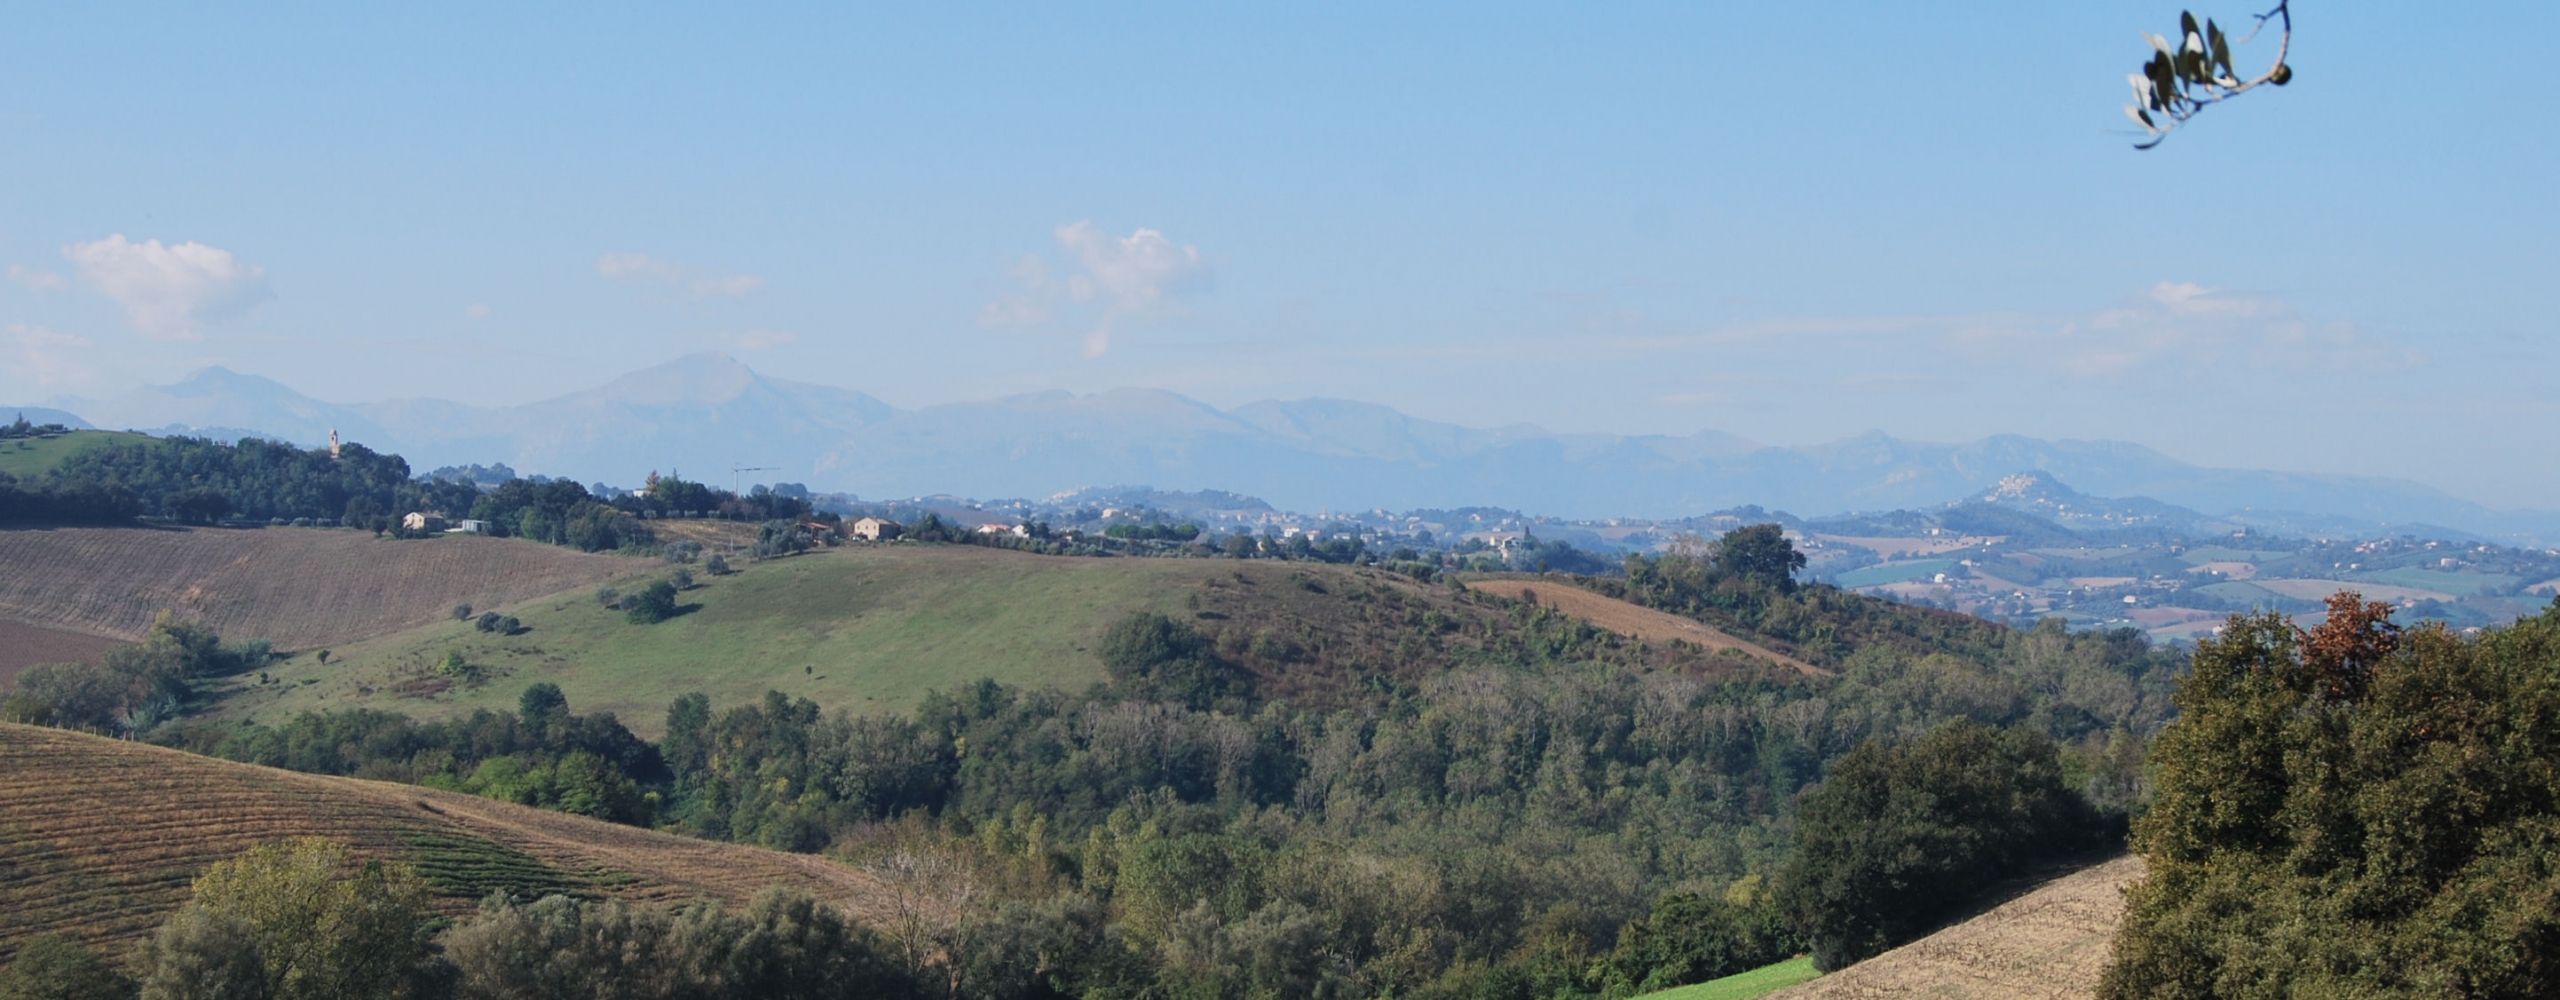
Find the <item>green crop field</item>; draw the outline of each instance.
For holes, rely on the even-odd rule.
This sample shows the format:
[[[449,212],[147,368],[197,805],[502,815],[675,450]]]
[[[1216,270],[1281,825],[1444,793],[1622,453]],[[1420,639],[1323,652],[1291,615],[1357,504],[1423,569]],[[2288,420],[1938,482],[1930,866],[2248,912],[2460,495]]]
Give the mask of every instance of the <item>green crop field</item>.
[[[2179,558],[2190,565],[2201,565],[2213,562],[2258,562],[2275,554],[2261,551],[2215,546],[2201,546],[2187,549]]]
[[[1187,615],[1192,596],[1213,580],[1268,576],[1281,586],[1302,567],[1212,560],[1057,558],[965,546],[854,546],[743,566],[737,574],[715,578],[694,568],[701,585],[681,595],[679,617],[653,625],[635,624],[599,603],[591,586],[497,609],[519,617],[528,630],[513,637],[480,632],[467,622],[444,621],[334,648],[325,666],[311,649],[256,675],[235,679],[218,712],[273,721],[300,709],[374,707],[429,718],[466,713],[476,707],[512,710],[523,688],[540,680],[559,684],[577,711],[613,710],[637,731],[655,735],[671,699],[698,690],[720,705],[742,703],[773,689],[855,711],[908,709],[928,691],[988,676],[1012,684],[1077,688],[1103,678],[1095,647],[1104,628],[1133,611]],[[477,685],[458,683],[437,669],[454,652],[486,679]],[[626,591],[667,576],[660,568],[617,582]]]
[[[2200,592],[2226,600],[2271,606],[2290,599],[2250,583],[2233,581],[2211,584],[2196,588]]]
[[[2500,592],[2523,582],[2522,578],[2509,575],[2481,573],[2453,572],[2408,567],[2355,574],[2357,580],[2369,580],[2401,587],[2446,593],[2458,596],[2473,596]]]
[[[1749,1000],[1819,977],[1810,955],[1714,980],[1645,995],[1638,1000]]]
[[[0,473],[22,478],[40,476],[71,455],[115,441],[150,441],[150,436],[124,432],[82,430],[52,438],[26,439],[0,441]]]
[[[1867,567],[1842,573],[1833,579],[1833,584],[1846,590],[1891,583],[1931,579],[1936,573],[1948,571],[1957,565],[1957,559],[1925,559]]]

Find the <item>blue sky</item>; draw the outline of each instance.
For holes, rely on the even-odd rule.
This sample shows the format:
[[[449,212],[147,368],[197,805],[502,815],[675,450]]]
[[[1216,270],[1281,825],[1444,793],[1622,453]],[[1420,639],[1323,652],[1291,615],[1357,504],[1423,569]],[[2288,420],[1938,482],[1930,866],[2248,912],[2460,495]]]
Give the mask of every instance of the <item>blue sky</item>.
[[[2536,41],[2560,35],[2560,6],[2491,3],[2446,19],[2434,7],[2307,4],[2297,15],[2296,84],[2216,108],[2154,152],[2128,149],[2125,78],[2176,5],[2108,3],[1967,5],[1268,6],[778,7],[759,8],[16,5],[0,49],[0,402],[105,395],[221,362],[338,402],[429,395],[489,404],[549,397],[696,350],[725,350],[771,375],[858,388],[905,407],[1042,389],[1157,385],[1222,405],[1312,395],[1359,398],[1458,423],[1646,433],[1717,429],[1785,445],[1874,430],[1935,441],[2005,433],[2133,440],[2209,465],[2403,474],[2496,506],[2560,508],[2560,183],[2560,71]]]

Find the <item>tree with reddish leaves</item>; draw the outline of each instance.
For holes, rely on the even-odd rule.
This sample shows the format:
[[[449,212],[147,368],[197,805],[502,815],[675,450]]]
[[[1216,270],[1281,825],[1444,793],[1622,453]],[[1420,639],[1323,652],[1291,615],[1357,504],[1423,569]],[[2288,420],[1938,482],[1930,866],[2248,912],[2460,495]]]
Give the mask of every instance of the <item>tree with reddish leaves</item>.
[[[2327,620],[2308,630],[2297,628],[2296,644],[2302,662],[2321,696],[2332,700],[2351,701],[2362,696],[2377,665],[2400,645],[2401,627],[2389,621],[2393,608],[2385,602],[2365,602],[2357,591],[2340,591],[2327,599]]]

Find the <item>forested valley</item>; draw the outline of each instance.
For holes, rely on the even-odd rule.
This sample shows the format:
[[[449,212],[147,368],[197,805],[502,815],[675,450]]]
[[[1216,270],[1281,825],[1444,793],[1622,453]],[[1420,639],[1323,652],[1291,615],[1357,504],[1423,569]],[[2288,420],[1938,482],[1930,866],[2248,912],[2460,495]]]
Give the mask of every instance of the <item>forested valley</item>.
[[[1802,587],[1738,555],[1765,541],[1740,531],[1717,549],[1634,563],[1626,590],[1662,607],[1717,614],[1833,666],[1832,673],[1633,669],[1612,635],[1533,603],[1510,606],[1517,641],[1483,644],[1472,666],[1286,701],[1189,622],[1141,613],[1115,624],[1099,652],[1111,680],[1082,692],[962,683],[902,715],[858,715],[773,693],[757,704],[717,705],[693,695],[669,705],[662,740],[643,742],[610,715],[580,715],[549,684],[528,688],[517,711],[426,723],[379,711],[310,713],[265,724],[175,722],[150,738],[200,753],[298,770],[420,783],[627,823],[834,857],[877,873],[909,899],[906,923],[890,931],[913,979],[953,996],[1279,996],[1620,997],[1736,972],[1809,950],[1836,967],[1923,933],[1982,888],[2039,863],[2105,849],[2143,798],[2143,741],[2167,720],[2176,658],[2128,635],[2006,628]],[[212,637],[166,622],[147,644],[76,683],[33,677],[9,708],[19,719],[96,720],[130,708],[45,693],[170,688],[191,674],[243,669]]]

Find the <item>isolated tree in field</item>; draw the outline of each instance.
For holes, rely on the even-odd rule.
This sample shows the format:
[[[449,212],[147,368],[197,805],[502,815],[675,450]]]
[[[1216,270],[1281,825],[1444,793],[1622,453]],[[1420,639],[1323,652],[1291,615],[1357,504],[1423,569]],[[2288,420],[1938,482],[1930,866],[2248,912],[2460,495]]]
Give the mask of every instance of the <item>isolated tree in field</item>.
[[[136,985],[91,950],[62,936],[47,934],[26,940],[19,948],[12,964],[0,972],[0,1000],[130,1000],[135,994]]]
[[[419,995],[421,970],[429,956],[425,882],[409,867],[369,861],[358,868],[345,846],[320,838],[301,838],[257,847],[234,859],[219,862],[194,881],[193,899],[146,944],[140,962],[145,998],[263,997],[272,1000],[334,1000],[346,997],[398,998]]]
[[[629,598],[626,614],[629,620],[637,624],[652,624],[664,621],[675,616],[677,612],[677,590],[671,582],[659,581]]]
[[[2242,79],[2235,68],[2231,41],[2217,23],[2208,18],[2200,25],[2192,12],[2182,12],[2179,37],[2174,40],[2146,34],[2155,51],[2151,59],[2129,77],[2135,100],[2125,108],[2127,116],[2144,129],[2148,137],[2135,148],[2150,149],[2164,141],[2170,132],[2208,107],[2263,85],[2284,86],[2294,77],[2287,60],[2292,27],[2288,0],[2280,0],[2272,10],[2256,16],[2256,27],[2237,44],[2248,43],[2273,20],[2281,32],[2275,57],[2268,69],[2254,78]]]
[[[1745,577],[1760,579],[1783,590],[1793,590],[1795,585],[1794,573],[1807,565],[1806,557],[1796,551],[1786,539],[1781,525],[1771,523],[1737,528],[1723,536],[1718,546],[1717,566],[1726,572]]]

